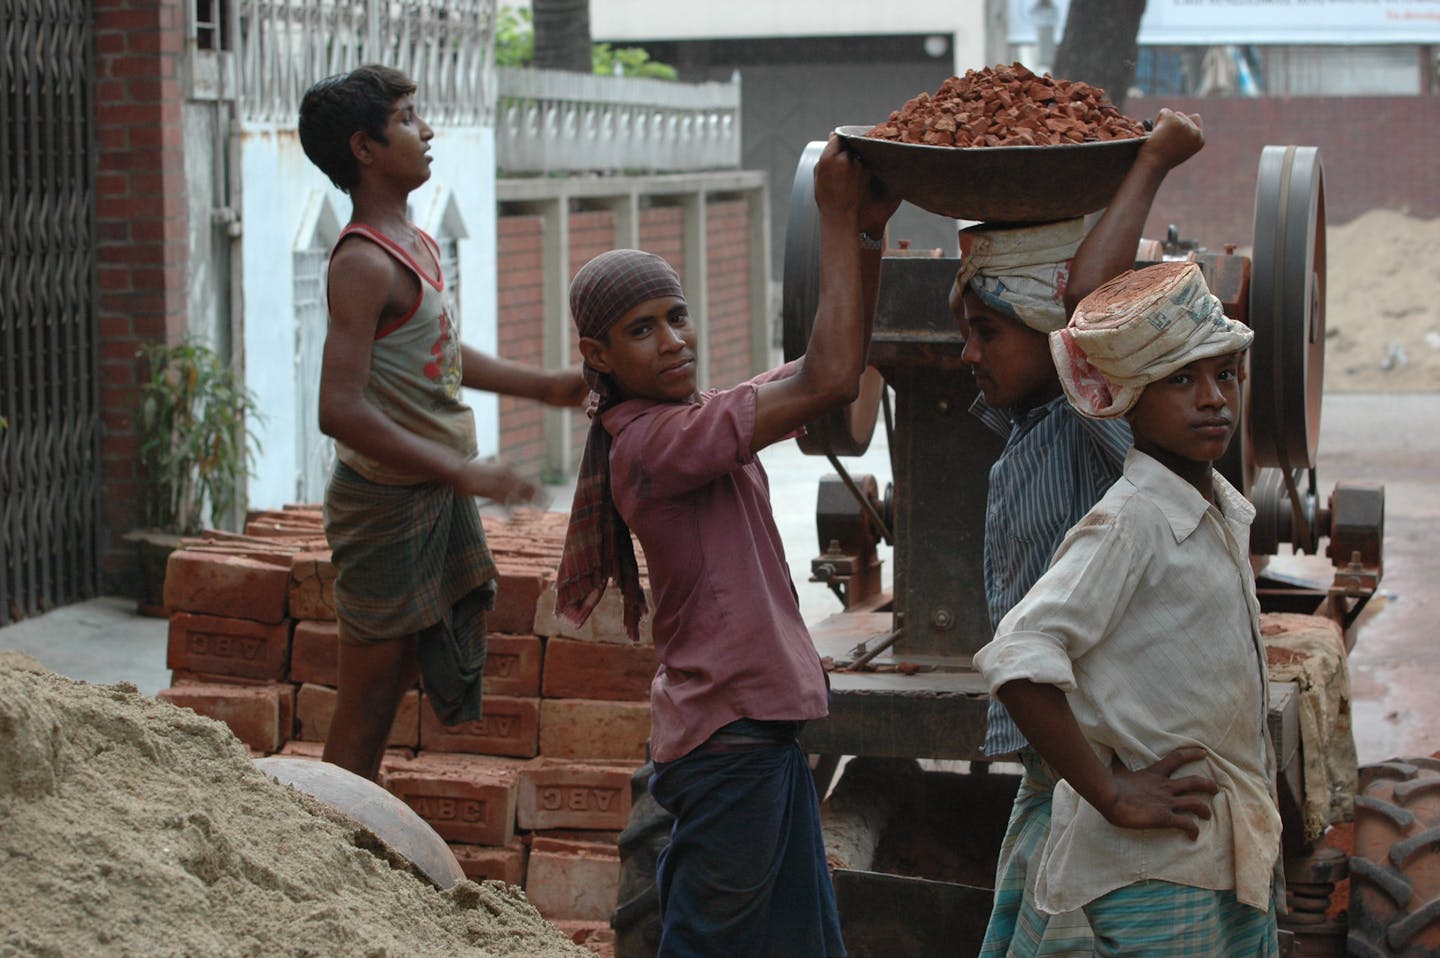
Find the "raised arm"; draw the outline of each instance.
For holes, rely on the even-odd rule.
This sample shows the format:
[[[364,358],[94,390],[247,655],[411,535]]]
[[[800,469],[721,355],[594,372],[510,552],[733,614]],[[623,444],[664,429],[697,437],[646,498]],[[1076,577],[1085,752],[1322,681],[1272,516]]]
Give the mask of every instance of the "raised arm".
[[[866,364],[882,252],[860,248],[860,232],[879,238],[900,200],[887,194],[856,157],[845,149],[833,134],[815,168],[815,199],[820,212],[819,303],[807,347],[794,376],[761,384],[757,394],[756,419],[751,448],[754,452],[784,438],[827,411],[855,399]]]
[[[996,694],[1028,741],[1075,791],[1115,826],[1138,829],[1176,828],[1194,840],[1200,833],[1195,818],[1211,818],[1210,797],[1219,790],[1214,782],[1201,776],[1171,777],[1178,768],[1206,757],[1203,747],[1177,748],[1152,766],[1132,772],[1118,762],[1108,769],[1099,761],[1076,721],[1064,692],[1055,686],[1018,678],[999,687]]]
[[[555,406],[578,406],[584,403],[589,390],[578,367],[555,370],[550,370],[493,356],[469,346],[462,345],[462,384],[466,387],[534,400]]]
[[[1202,149],[1204,138],[1199,115],[1179,113],[1166,108],[1159,111],[1153,130],[1106,210],[1081,244],[1075,255],[1065,296],[1067,314],[1072,312],[1081,299],[1110,279],[1133,267],[1138,244],[1154,199],[1168,172]]]

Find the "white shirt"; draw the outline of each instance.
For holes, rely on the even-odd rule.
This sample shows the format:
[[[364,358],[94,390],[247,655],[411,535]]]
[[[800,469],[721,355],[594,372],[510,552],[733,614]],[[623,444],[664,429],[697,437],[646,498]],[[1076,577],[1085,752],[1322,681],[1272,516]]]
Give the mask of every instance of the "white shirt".
[[[1199,837],[1195,842],[1176,829],[1133,830],[1113,826],[1063,780],[1055,789],[1050,832],[1037,866],[1036,905],[1049,914],[1071,911],[1120,887],[1151,878],[1209,889],[1234,889],[1239,902],[1266,912],[1269,908],[1272,872],[1279,851],[1280,821],[1272,790],[1273,748],[1266,730],[1268,684],[1248,542],[1254,507],[1216,472],[1214,478],[1216,509],[1187,482],[1146,454],[1131,449],[1121,479],[1068,534],[1043,578],[1000,622],[996,638],[975,655],[992,692],[1018,678],[1060,687],[1099,760],[1108,767],[1115,755],[1132,771],[1148,766],[1178,747],[1202,745],[1208,757],[1175,773],[1207,775],[1219,785],[1210,820],[1198,819]]]

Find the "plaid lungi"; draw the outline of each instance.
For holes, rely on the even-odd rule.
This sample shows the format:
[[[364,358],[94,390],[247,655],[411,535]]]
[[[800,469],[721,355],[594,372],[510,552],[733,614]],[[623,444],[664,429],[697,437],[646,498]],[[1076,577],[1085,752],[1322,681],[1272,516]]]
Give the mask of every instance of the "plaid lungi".
[[[493,606],[497,569],[488,548],[475,501],[438,482],[402,486],[373,483],[342,462],[337,462],[327,489],[324,512],[325,529],[337,575],[333,589],[341,642],[363,645],[418,634],[421,678],[441,719],[448,725],[480,718],[480,683],[485,657],[484,611]]]
[[[982,958],[1090,958],[1094,953],[1090,928],[1082,911],[1052,916],[1039,911],[1034,904],[1035,875],[1032,866],[1042,850],[1049,832],[1055,774],[1032,748],[1019,752],[1026,771],[1017,793],[999,855],[994,904],[980,954]]]
[[[1120,888],[1084,906],[1094,931],[1096,958],[1124,955],[1142,955],[1148,958],[1277,958],[1279,953],[1276,908],[1263,912],[1238,902],[1233,891],[1205,889],[1150,879]]]

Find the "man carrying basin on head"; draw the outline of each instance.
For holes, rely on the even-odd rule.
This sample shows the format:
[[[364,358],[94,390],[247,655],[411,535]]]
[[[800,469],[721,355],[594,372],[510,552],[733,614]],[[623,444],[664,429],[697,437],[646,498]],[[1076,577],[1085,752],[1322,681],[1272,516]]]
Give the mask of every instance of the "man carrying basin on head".
[[[1199,117],[1164,109],[1105,212],[1087,235],[1082,218],[1031,225],[981,224],[960,231],[961,264],[949,302],[967,342],[961,358],[972,369],[981,393],[970,411],[1005,439],[1003,450],[989,472],[984,541],[984,576],[989,618],[992,629],[1044,573],[1066,532],[1096,503],[1120,475],[1132,438],[1124,419],[1092,420],[1078,415],[1066,401],[1048,345],[1048,334],[1064,326],[1075,306],[1086,294],[1133,266],[1140,237],[1156,193],[1168,172],[1198,151],[1204,140]],[[1026,889],[1036,880],[1030,867],[1047,836],[1055,774],[1029,745],[998,700],[991,699],[983,751],[990,756],[1017,755],[1025,770],[1001,849],[996,878],[995,901],[982,956],[1086,956],[1092,954],[1091,932],[1081,912],[1048,917],[1027,903]]]

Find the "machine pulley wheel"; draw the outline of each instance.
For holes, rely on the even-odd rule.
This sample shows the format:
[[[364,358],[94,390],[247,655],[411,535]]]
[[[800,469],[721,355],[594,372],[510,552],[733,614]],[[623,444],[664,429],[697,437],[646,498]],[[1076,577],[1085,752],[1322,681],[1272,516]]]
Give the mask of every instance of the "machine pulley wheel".
[[[814,168],[826,144],[815,140],[807,145],[798,162],[791,197],[785,244],[782,301],[783,350],[786,362],[798,358],[806,351],[819,300],[820,228],[819,214],[814,197]],[[859,395],[853,403],[824,415],[806,426],[806,434],[797,439],[800,449],[807,455],[859,456],[867,451],[877,420],[883,379],[873,367],[867,369],[862,378]]]
[[[1251,438],[1256,465],[1289,471],[1314,467],[1319,436],[1325,338],[1326,250],[1323,170],[1318,147],[1274,145],[1263,148],[1257,178],[1249,319],[1256,336],[1251,350]]]

